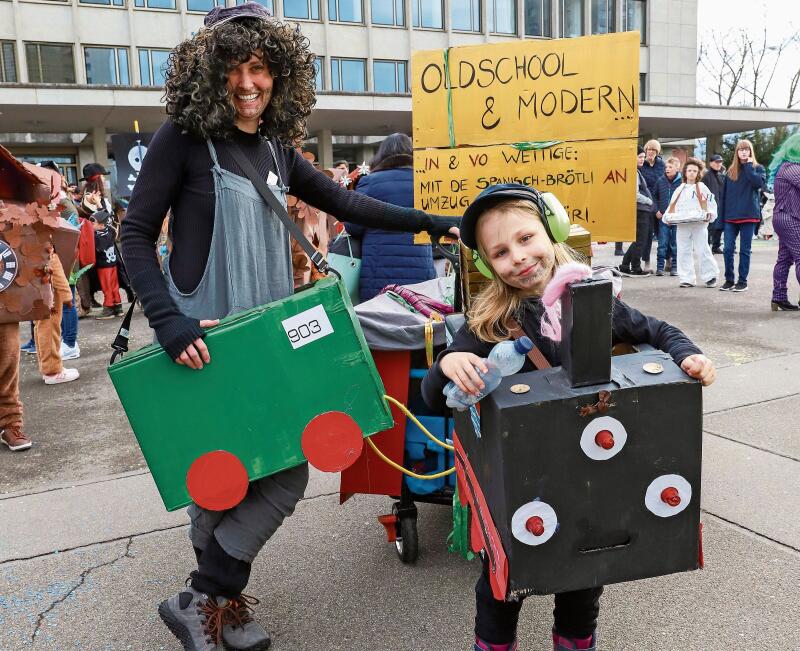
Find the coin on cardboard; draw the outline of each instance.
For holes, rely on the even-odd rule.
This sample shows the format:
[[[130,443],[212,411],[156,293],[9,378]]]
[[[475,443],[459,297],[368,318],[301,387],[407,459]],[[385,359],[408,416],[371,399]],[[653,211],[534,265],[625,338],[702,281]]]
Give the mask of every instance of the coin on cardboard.
[[[664,369],[661,363],[654,362],[650,362],[643,365],[643,369],[646,373],[653,374],[658,374],[662,373]]]

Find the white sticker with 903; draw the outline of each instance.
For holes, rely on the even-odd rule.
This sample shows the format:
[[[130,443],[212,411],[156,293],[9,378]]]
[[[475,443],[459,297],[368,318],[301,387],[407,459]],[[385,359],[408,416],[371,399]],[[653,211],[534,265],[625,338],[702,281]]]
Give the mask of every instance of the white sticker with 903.
[[[301,313],[282,321],[282,325],[293,348],[293,350],[333,333],[333,329],[328,317],[322,305],[318,305]]]

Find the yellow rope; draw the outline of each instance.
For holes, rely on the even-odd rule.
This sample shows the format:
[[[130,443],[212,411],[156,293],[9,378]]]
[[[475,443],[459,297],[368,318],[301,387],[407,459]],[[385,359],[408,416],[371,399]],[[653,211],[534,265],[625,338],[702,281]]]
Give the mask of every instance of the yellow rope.
[[[396,463],[384,455],[370,438],[365,439],[374,452],[385,462],[392,467],[406,475],[418,479],[427,480],[431,480],[443,477],[452,474],[455,470],[455,466],[445,471],[430,475],[422,475],[408,470],[399,464]]]
[[[384,399],[398,407],[407,417],[411,419],[414,423],[428,438],[442,447],[450,451],[454,451],[454,447],[445,443],[434,436],[427,430],[413,414],[409,411],[407,407],[397,400],[390,396],[384,395]]]
[[[374,442],[368,437],[366,441],[379,458],[392,467],[406,475],[417,479],[428,480],[437,479],[452,474],[455,470],[455,466],[449,469],[441,472],[429,475],[422,475],[411,471],[390,459],[380,451]],[[430,439],[442,447],[453,452],[454,447],[443,442],[431,434],[413,414],[409,411],[407,407],[397,400],[390,396],[384,394],[383,398],[396,406],[409,418],[414,422],[421,431]]]

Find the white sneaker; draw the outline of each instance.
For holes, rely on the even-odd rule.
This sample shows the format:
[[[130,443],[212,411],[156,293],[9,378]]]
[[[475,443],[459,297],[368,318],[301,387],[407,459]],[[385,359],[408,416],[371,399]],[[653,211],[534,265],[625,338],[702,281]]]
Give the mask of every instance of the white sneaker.
[[[78,369],[65,368],[64,367],[60,373],[52,375],[43,375],[44,383],[50,385],[64,383],[73,381],[79,378],[80,375]]]
[[[70,347],[62,341],[61,346],[61,360],[69,360],[76,359],[80,357],[80,349],[77,341],[74,346]]]

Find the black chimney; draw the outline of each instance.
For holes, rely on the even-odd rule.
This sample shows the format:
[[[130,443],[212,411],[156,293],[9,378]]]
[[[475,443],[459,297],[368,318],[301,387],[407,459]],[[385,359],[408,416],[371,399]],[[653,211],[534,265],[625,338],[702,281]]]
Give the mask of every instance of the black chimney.
[[[612,281],[605,279],[598,280],[589,279],[568,285],[561,299],[562,321],[561,362],[573,388],[601,384],[610,382],[612,336],[611,331],[612,296]]]

